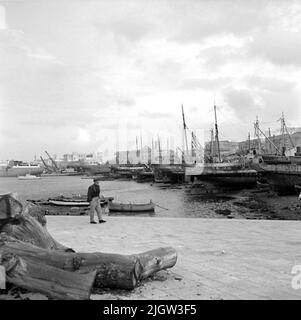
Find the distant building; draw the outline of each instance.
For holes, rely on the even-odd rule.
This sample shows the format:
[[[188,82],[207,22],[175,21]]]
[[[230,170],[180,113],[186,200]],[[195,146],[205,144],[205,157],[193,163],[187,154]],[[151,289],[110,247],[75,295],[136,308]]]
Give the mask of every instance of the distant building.
[[[301,132],[296,132],[289,135],[288,134],[282,135],[281,134],[272,136],[268,138],[254,139],[246,140],[239,143],[239,152],[244,153],[248,152],[249,149],[254,150],[261,150],[261,152],[270,153],[276,153],[275,145],[280,152],[284,146],[286,150],[293,149],[292,143],[296,147],[301,146]]]
[[[85,153],[72,152],[71,154],[64,154],[62,160],[65,162],[74,162],[81,161],[91,163],[96,163],[94,162],[102,163],[103,159],[102,156],[102,152],[90,153],[85,154]]]
[[[239,142],[224,140],[219,142],[220,151],[221,157],[226,156],[234,154],[239,150]],[[216,155],[218,151],[217,144],[214,140],[212,144],[210,143],[212,142],[207,142],[205,145],[205,153],[209,155],[212,151],[215,156]]]
[[[111,163],[125,164],[161,164],[165,165],[174,164],[181,164],[183,160],[183,155],[181,150],[176,150],[168,149],[158,150],[158,144],[154,144],[154,148],[153,151],[150,147],[146,146],[141,151],[139,150],[120,151],[115,154],[115,159],[109,162]],[[203,162],[203,152],[196,150],[193,152],[192,150],[188,150],[188,154],[186,151],[184,156],[186,164],[187,163]]]

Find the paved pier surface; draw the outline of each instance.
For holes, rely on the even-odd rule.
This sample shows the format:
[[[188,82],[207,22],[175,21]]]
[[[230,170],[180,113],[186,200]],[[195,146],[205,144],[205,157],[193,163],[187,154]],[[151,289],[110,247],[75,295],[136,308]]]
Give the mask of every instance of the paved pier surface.
[[[297,290],[292,288],[292,269],[294,265],[301,265],[301,221],[239,220],[216,219],[173,218],[137,217],[105,217],[107,223],[93,225],[89,224],[88,216],[73,217],[69,216],[47,216],[49,231],[58,241],[79,251],[93,252],[98,251],[114,253],[129,254],[137,253],[163,246],[172,246],[178,251],[178,260],[175,266],[168,271],[161,271],[153,279],[145,280],[141,286],[130,292],[122,291],[105,291],[101,294],[93,294],[91,299],[301,299],[301,289]]]

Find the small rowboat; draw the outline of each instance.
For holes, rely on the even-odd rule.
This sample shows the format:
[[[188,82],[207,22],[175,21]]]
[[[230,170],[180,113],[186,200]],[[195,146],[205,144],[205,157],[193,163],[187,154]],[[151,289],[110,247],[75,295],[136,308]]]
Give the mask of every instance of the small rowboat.
[[[83,200],[72,198],[63,197],[59,197],[55,199],[48,199],[48,204],[59,206],[76,207],[86,207],[90,205],[89,202]],[[105,197],[102,199],[100,199],[100,203],[101,205],[105,204],[114,199],[113,197]]]
[[[108,206],[109,211],[112,212],[154,212],[155,210],[155,205],[151,200],[150,203],[144,204],[134,204],[128,203],[130,204],[119,203],[115,203],[111,201],[109,201]]]
[[[49,199],[48,202],[50,204],[58,206],[66,206],[70,207],[89,206],[89,202],[81,201],[67,201],[55,200]]]

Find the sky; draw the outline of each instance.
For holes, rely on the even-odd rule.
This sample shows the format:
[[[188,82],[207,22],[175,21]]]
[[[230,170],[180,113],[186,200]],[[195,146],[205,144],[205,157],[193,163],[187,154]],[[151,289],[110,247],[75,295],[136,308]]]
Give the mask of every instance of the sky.
[[[297,1],[185,0],[107,0],[18,0],[0,1],[0,159],[31,160],[36,156],[45,155],[44,150],[57,155],[73,152],[93,152],[102,151],[109,155],[117,150],[135,149],[136,136],[142,137],[143,145],[151,145],[151,140],[160,138],[162,147],[173,144],[182,146],[182,124],[181,107],[183,103],[188,128],[197,132],[200,141],[208,140],[214,120],[213,104],[216,103],[220,138],[237,141],[246,139],[249,133],[254,134],[253,124],[257,115],[263,130],[270,128],[274,131],[280,128],[279,119],[283,111],[288,127],[301,127],[301,110],[300,106],[301,88],[301,2]]]

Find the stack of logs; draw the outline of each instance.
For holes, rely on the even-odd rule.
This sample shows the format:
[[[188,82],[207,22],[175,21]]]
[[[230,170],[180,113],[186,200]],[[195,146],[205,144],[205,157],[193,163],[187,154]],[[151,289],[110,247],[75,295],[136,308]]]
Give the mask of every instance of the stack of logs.
[[[0,265],[3,265],[6,271],[6,281],[18,287],[43,294],[52,299],[75,299],[80,300],[89,299],[93,288],[105,288],[134,289],[140,281],[152,275],[160,270],[173,267],[177,260],[177,253],[172,247],[158,248],[154,250],[134,255],[125,255],[96,252],[92,253],[85,253],[77,252],[57,242],[48,232],[46,226],[46,218],[38,206],[25,201],[21,201],[16,194],[7,194],[0,196]]]

